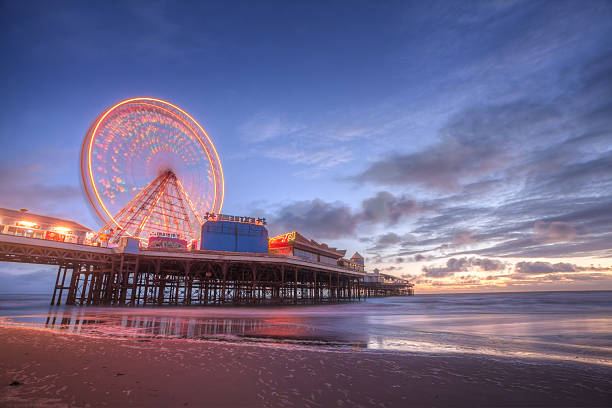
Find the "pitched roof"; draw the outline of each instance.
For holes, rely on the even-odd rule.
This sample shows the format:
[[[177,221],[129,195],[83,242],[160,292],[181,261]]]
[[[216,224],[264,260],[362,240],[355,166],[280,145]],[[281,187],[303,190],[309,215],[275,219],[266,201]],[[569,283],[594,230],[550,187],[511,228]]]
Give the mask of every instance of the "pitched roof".
[[[294,243],[302,245],[311,249],[317,250],[333,257],[340,258],[346,254],[346,250],[339,250],[336,248],[330,247],[324,243],[319,243],[312,239],[308,239],[298,232],[296,232],[296,237]]]
[[[352,260],[355,259],[364,259],[363,255],[362,257],[358,252],[355,252],[350,259]]]

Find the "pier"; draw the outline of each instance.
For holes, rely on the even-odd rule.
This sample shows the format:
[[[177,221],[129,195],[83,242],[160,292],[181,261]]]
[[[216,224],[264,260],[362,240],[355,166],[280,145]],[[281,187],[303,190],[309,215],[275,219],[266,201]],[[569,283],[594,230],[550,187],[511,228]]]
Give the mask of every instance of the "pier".
[[[51,304],[132,306],[254,304],[306,304],[357,301],[373,296],[387,296],[405,294],[412,285],[405,281],[401,290],[400,284],[370,283],[365,282],[366,272],[339,266],[324,264],[281,255],[206,251],[141,250],[137,253],[129,253],[119,248],[107,248],[0,234],[0,261],[58,266]]]
[[[414,286],[410,283],[407,280],[390,275],[380,274],[382,279],[375,280],[371,279],[371,274],[368,274],[361,286],[361,288],[364,297],[379,297],[402,296],[410,296],[414,295]]]

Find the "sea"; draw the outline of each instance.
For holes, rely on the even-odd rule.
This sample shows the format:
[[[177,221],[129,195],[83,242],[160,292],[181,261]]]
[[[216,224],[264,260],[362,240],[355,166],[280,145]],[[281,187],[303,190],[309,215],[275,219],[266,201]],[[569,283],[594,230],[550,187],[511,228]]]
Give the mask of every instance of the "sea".
[[[470,355],[552,362],[575,362],[607,366],[612,366],[612,291],[593,291],[589,292],[543,292],[417,295],[408,297],[371,298],[360,302],[336,304],[289,306],[187,307],[103,307],[49,306],[49,295],[0,295],[0,326],[19,326],[88,336],[145,339],[168,338],[195,341],[250,342],[276,347],[299,347],[329,349],[347,348],[365,352],[387,352],[444,355]]]

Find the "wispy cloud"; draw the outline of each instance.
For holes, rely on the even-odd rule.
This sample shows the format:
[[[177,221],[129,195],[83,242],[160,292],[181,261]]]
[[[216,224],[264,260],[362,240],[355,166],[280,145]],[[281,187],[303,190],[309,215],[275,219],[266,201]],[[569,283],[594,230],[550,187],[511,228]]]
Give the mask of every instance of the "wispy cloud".
[[[259,115],[243,124],[238,128],[244,140],[249,143],[259,143],[269,141],[275,139],[281,139],[280,142],[286,143],[291,141],[295,137],[299,137],[296,133],[305,130],[306,126],[302,124],[292,122],[277,116]]]

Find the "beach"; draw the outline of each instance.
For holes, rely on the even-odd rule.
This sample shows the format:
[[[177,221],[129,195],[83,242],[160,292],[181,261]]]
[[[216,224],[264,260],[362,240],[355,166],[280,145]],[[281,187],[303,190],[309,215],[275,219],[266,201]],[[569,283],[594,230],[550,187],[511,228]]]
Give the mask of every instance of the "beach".
[[[125,407],[354,407],[489,407],[493,406],[612,407],[612,308],[610,292],[532,293],[431,295],[375,299],[356,303],[301,306],[256,307],[180,307],[140,308],[48,306],[48,295],[0,295],[0,407],[96,407],[100,406]]]
[[[303,406],[307,407],[352,406],[374,407],[439,406],[528,406],[571,407],[582,406],[605,407],[612,403],[612,371],[609,367],[583,364],[466,356],[441,356],[355,350],[311,349],[290,346],[167,339],[101,338],[21,327],[1,327],[0,332],[0,374],[2,385],[0,404],[6,407],[124,406],[129,407],[254,407]]]

